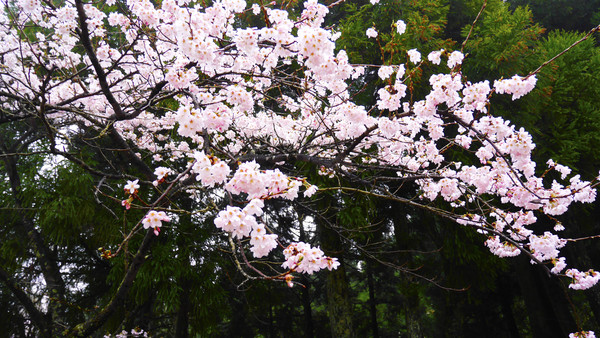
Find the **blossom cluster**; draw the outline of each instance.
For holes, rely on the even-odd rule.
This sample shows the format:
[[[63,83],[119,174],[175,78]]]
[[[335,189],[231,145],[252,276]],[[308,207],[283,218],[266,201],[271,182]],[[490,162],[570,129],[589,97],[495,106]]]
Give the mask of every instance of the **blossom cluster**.
[[[322,269],[326,268],[330,270],[337,268],[340,264],[337,259],[325,256],[324,255],[323,251],[318,248],[312,247],[308,243],[297,242],[289,245],[284,251],[285,261],[282,265],[284,268],[303,273],[311,274]]]
[[[121,205],[125,207],[127,210],[130,209],[132,203],[140,187],[139,183],[138,185],[139,180],[130,181],[128,180],[126,185],[124,187],[125,192],[128,196],[129,195],[127,199],[123,200],[122,199]]]
[[[243,210],[238,207],[229,206],[224,210],[220,211],[214,221],[216,226],[224,231],[231,233],[233,237],[241,239],[250,236],[251,231],[258,228],[259,225],[254,215],[262,214],[262,200],[258,199],[253,199]]]
[[[260,170],[260,167],[255,161],[240,164],[238,169],[233,176],[225,185],[226,190],[234,194],[244,193],[248,194],[248,199],[278,197],[291,200],[298,197],[299,188],[302,186],[302,182],[296,179],[289,178],[278,169],[270,170]]]
[[[265,225],[257,221],[256,216],[263,215],[264,202],[260,199],[253,199],[242,209],[238,207],[229,206],[224,210],[220,211],[214,222],[217,227],[229,233],[235,238],[242,239],[250,236],[250,250],[257,259],[267,255],[278,246],[277,238],[277,234],[268,234]],[[330,270],[336,268],[339,264],[335,258],[325,256],[320,249],[311,247],[305,243],[300,242],[290,244],[284,251],[286,261],[282,264],[283,267],[297,272],[310,274],[321,269],[327,268]]]
[[[567,276],[573,278],[571,283],[568,287],[577,290],[583,290],[588,289],[593,286],[597,284],[600,279],[600,273],[593,270],[590,270],[586,272],[582,272],[576,269],[568,269],[565,273]]]
[[[161,227],[163,222],[171,222],[171,217],[167,216],[165,212],[161,211],[150,210],[145,216],[142,221],[143,227],[144,229],[148,229],[153,228],[156,236],[158,236]]]
[[[500,237],[498,236],[492,236],[486,240],[485,245],[489,248],[491,252],[500,257],[513,257],[518,255],[521,253],[519,249],[511,243],[505,242],[501,242]]]
[[[559,249],[566,245],[566,240],[560,238],[556,235],[549,232],[545,232],[543,236],[531,235],[529,238],[529,246],[534,257],[539,260],[542,261],[550,260],[558,257],[559,253]]]
[[[512,94],[512,99],[515,100],[525,95],[531,91],[535,86],[537,79],[535,75],[526,77],[525,78],[515,75],[510,79],[496,80],[494,83],[494,87],[497,93],[502,94]]]
[[[226,163],[213,156],[209,157],[202,152],[195,152],[194,154],[195,162],[191,171],[197,174],[196,179],[206,186],[212,187],[216,184],[221,184],[226,181],[231,170]]]
[[[366,36],[370,38],[376,38],[378,35],[378,33],[375,28],[371,27],[366,30]]]

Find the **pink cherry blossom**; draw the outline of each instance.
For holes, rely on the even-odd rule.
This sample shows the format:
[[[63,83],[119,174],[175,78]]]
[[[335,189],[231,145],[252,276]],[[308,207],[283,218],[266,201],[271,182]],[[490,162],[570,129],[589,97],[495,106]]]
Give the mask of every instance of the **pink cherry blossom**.
[[[441,55],[444,50],[439,50],[441,51],[434,51],[429,53],[428,56],[428,60],[433,63],[433,64],[438,65],[441,63]]]
[[[150,210],[146,215],[142,221],[144,229],[148,229],[150,228],[154,229],[155,236],[158,236],[163,221],[166,222],[170,222],[171,218],[167,216],[165,212],[161,211]]]
[[[408,50],[407,53],[411,62],[414,64],[416,64],[420,62],[421,60],[421,53],[419,52],[415,49],[410,49],[412,50]]]
[[[396,28],[396,30],[399,35],[401,35],[405,33],[407,27],[404,21],[403,20],[399,20],[395,22]]]
[[[133,181],[127,181],[127,183],[124,187],[124,190],[128,193],[133,195],[140,187],[139,183],[138,185],[139,180],[135,180]]]
[[[372,38],[376,38],[378,36],[378,32],[374,29],[376,28],[371,27],[366,30],[366,33],[367,37]]]
[[[451,53],[448,58],[448,67],[452,69],[453,68],[458,65],[462,64],[463,58],[464,60],[464,55],[459,51],[455,51]]]
[[[596,338],[594,331],[582,331],[578,332],[569,334],[569,338]]]

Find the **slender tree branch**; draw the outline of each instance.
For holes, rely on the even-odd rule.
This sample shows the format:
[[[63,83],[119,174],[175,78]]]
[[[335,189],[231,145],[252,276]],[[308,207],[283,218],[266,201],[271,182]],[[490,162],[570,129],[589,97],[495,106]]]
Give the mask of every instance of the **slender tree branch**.
[[[110,87],[107,81],[105,72],[98,59],[94,51],[89,35],[90,34],[87,25],[87,17],[81,0],[75,0],[75,6],[77,10],[80,25],[79,32],[80,40],[92,64],[97,75],[98,81],[107,100],[113,109],[116,117],[120,119],[125,117],[120,105],[115,98],[110,90]]]
[[[473,22],[470,27],[470,29],[466,37],[461,46],[461,53],[462,53],[473,31],[476,24],[487,5],[487,0],[484,0],[484,1],[481,8]]]
[[[550,59],[545,62],[536,69],[528,74],[526,77],[527,78],[536,74],[542,69],[551,63],[555,60],[563,55],[579,44],[586,40],[595,33],[599,31],[600,31],[600,24],[589,31],[585,36],[580,39],[576,41],[570,46]]]
[[[31,300],[28,294],[21,288],[18,285],[8,273],[0,266],[0,279],[19,301],[30,317],[35,326],[39,329],[42,336],[49,337],[51,336],[51,324],[45,316],[45,314],[39,310]]]
[[[146,233],[140,246],[118,288],[117,291],[108,304],[97,314],[89,320],[63,332],[64,336],[88,337],[105,323],[108,319],[121,305],[124,301],[134,281],[141,266],[146,261],[146,253],[154,239],[155,236],[152,229],[149,229]]]

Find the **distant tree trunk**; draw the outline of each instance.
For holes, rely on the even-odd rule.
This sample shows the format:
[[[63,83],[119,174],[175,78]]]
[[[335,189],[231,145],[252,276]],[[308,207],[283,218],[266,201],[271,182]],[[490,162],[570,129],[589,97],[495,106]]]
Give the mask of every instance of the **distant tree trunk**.
[[[175,337],[187,338],[189,334],[189,314],[191,306],[190,294],[190,290],[192,286],[192,281],[190,277],[184,274],[182,274],[176,279],[181,289],[179,296],[179,306],[175,326]],[[188,238],[180,234],[178,235],[176,240],[178,248],[182,248],[180,254],[181,260],[181,265],[188,266],[191,264],[190,259],[190,255],[188,249],[189,245]],[[180,219],[180,224],[179,226],[183,234],[186,231],[191,231],[194,223],[190,215],[183,215]],[[190,198],[183,198],[180,203],[181,207],[187,210],[193,209],[193,204]]]
[[[272,338],[277,337],[276,332],[275,322],[273,314],[273,306],[271,305],[269,305],[269,337]]]
[[[355,337],[352,322],[352,313],[348,293],[348,283],[341,253],[343,252],[342,245],[337,233],[318,222],[317,224],[321,239],[322,248],[326,255],[338,258],[341,264],[338,268],[327,273],[326,287],[328,307],[328,312],[331,328],[332,337],[338,338],[351,337]]]
[[[591,288],[587,290],[584,291],[589,303],[590,307],[591,310],[594,315],[595,321],[598,326],[600,326],[600,291],[597,287],[595,288]]]
[[[499,285],[500,290],[499,290],[501,301],[501,310],[503,315],[503,319],[509,333],[511,337],[519,338],[520,336],[512,308],[513,294],[509,288],[509,282],[505,280],[506,276],[504,274],[501,278]]]
[[[231,288],[228,292],[229,298],[229,302],[231,310],[231,319],[230,324],[228,330],[228,337],[253,337],[253,333],[249,329],[246,320],[248,312],[247,305],[243,298],[242,294],[234,288]]]
[[[303,282],[305,286],[302,290],[302,299],[304,315],[305,325],[305,337],[313,337],[314,327],[312,316],[312,312],[310,296],[310,286],[308,278],[304,278]]]
[[[305,286],[302,290],[302,301],[304,314],[305,326],[305,337],[313,337],[314,327],[312,316],[312,312],[310,296],[310,281],[307,277],[303,275],[302,278],[302,282]],[[300,225],[299,229],[300,231],[300,241],[306,242],[306,236],[303,223],[304,217],[300,215],[299,219]]]
[[[175,337],[187,338],[188,336],[189,317],[190,301],[190,284],[189,279],[185,278],[181,282],[182,289],[180,294],[179,309],[177,315],[175,333]]]
[[[566,337],[569,333],[577,331],[577,327],[573,318],[570,312],[568,303],[564,295],[564,291],[557,284],[555,280],[551,280],[548,276],[544,275],[539,267],[533,266],[524,258],[516,259],[514,265],[519,276],[518,280],[528,312],[533,337]]]
[[[327,287],[328,311],[331,326],[332,336],[340,338],[345,337],[354,337],[351,312],[348,296],[348,284],[344,267],[341,265],[337,269],[329,273],[327,277]]]
[[[371,320],[371,330],[373,338],[378,338],[379,336],[378,332],[377,313],[375,296],[374,283],[372,268],[372,263],[368,258],[365,262],[366,268],[368,286],[369,294],[369,304]]]
[[[413,290],[409,290],[405,293],[406,299],[405,306],[404,306],[406,325],[407,329],[408,337],[412,338],[421,337],[423,336],[421,332],[420,320],[419,316],[416,311],[419,306],[419,302],[418,293]]]

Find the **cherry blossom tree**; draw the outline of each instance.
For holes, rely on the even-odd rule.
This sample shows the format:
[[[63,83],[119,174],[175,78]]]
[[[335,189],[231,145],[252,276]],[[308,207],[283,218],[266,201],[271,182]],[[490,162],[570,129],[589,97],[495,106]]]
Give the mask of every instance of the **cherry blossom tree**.
[[[575,203],[590,203],[596,199],[596,178],[584,179],[550,159],[543,165],[530,160],[535,144],[528,132],[492,114],[491,98],[508,94],[513,100],[522,99],[535,87],[538,69],[530,73],[472,83],[462,78],[461,64],[470,60],[459,50],[438,50],[423,56],[417,49],[407,50],[405,64],[351,65],[345,51],[336,49],[337,31],[323,26],[329,8],[312,0],[306,1],[298,17],[272,3],[248,5],[244,0],[218,0],[209,4],[184,0],[163,0],[159,5],[147,0],[112,1],[89,3],[81,1],[21,0],[5,3],[0,18],[0,82],[1,124],[32,120],[46,142],[38,148],[57,159],[73,162],[98,178],[97,193],[122,205],[115,213],[142,209],[145,215],[124,232],[123,240],[111,249],[101,249],[106,260],[124,253],[134,235],[144,234],[113,298],[86,322],[64,329],[66,334],[87,336],[102,326],[125,298],[154,240],[170,233],[164,222],[174,227],[186,211],[214,218],[210,225],[221,231],[237,267],[248,280],[263,279],[295,285],[298,274],[336,269],[340,263],[319,248],[300,241],[286,242],[280,234],[281,224],[264,213],[265,201],[278,200],[290,204],[310,200],[324,191],[351,191],[416,207],[448,219],[484,235],[490,252],[501,257],[525,255],[552,274],[569,279],[571,289],[587,289],[599,282],[600,274],[589,267],[570,267],[559,250],[575,240],[559,236],[568,225],[556,221],[554,228],[537,233],[530,228],[541,217],[555,219]],[[73,145],[76,139],[84,139],[89,145],[111,149],[131,165],[127,168],[116,168],[107,161],[101,164],[83,157]],[[375,92],[376,106],[358,105],[353,99],[368,68],[375,68],[384,85]],[[443,72],[430,76],[428,95],[416,97],[406,83],[426,64],[442,65]],[[27,295],[14,289],[42,334],[51,335],[59,329],[47,323],[41,310],[26,301]],[[44,277],[47,288],[62,289],[59,266],[50,266]],[[201,210],[181,210],[173,201],[182,194],[206,206]],[[317,171],[328,184],[319,187],[305,178],[309,170]],[[252,28],[239,19],[243,15],[254,16],[263,23]],[[411,29],[399,20],[391,34],[402,34]],[[365,39],[378,39],[375,27],[366,30]],[[37,251],[44,248],[43,242],[35,241]],[[5,159],[18,152],[3,151]],[[412,186],[408,197],[403,185]],[[111,185],[120,187],[118,191],[107,189]],[[10,286],[9,275],[1,279]]]

